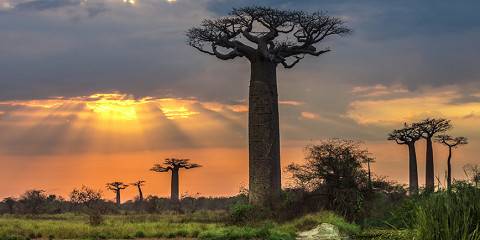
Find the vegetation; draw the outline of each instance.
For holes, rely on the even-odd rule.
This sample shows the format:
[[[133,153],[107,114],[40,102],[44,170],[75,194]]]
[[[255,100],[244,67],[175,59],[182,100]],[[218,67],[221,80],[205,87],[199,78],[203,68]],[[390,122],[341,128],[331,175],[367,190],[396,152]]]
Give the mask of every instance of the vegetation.
[[[346,234],[354,234],[360,231],[359,227],[346,221],[332,213],[326,212],[320,214],[308,215],[290,222],[281,224],[269,221],[264,221],[242,226],[225,224],[216,222],[217,216],[211,219],[212,223],[199,222],[185,219],[195,219],[188,215],[177,215],[173,216],[168,214],[156,215],[110,215],[105,217],[105,222],[98,226],[90,226],[85,223],[85,216],[73,214],[47,215],[39,215],[35,217],[15,217],[7,215],[0,219],[0,239],[11,239],[15,236],[19,239],[34,238],[49,238],[82,239],[90,238],[99,239],[157,238],[187,237],[205,239],[293,239],[298,231],[307,229],[320,223],[330,223],[338,226],[340,230]]]

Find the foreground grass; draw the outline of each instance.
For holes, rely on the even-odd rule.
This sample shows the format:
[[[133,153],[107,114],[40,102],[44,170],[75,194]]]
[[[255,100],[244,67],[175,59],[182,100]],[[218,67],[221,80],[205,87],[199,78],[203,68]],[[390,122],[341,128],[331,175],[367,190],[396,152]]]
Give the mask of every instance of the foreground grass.
[[[0,239],[56,238],[65,239],[119,239],[142,238],[174,238],[181,237],[219,240],[224,239],[255,239],[288,240],[294,239],[298,231],[307,230],[321,223],[330,223],[338,227],[343,233],[351,235],[360,232],[359,227],[349,223],[332,213],[325,212],[312,215],[308,215],[290,222],[281,224],[267,221],[247,226],[228,225],[220,222],[208,221],[212,218],[218,219],[212,215],[205,219],[196,220],[190,216],[180,215],[124,215],[106,216],[105,221],[102,225],[94,227],[87,224],[87,217],[83,215],[65,214],[60,215],[40,216],[33,218],[26,217],[6,216],[0,217]]]

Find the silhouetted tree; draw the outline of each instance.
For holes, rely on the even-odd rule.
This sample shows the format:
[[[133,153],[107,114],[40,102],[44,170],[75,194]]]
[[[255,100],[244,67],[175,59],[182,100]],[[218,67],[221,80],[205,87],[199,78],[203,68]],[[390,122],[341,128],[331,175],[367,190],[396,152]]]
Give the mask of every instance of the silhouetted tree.
[[[365,149],[361,148],[359,142],[341,139],[332,139],[323,141],[317,145],[306,146],[306,163],[302,165],[298,164],[290,164],[287,168],[298,185],[311,191],[319,191],[327,195],[328,201],[328,208],[341,213],[351,219],[361,208],[359,205],[364,198],[364,190],[368,183],[367,172],[362,168],[362,164],[371,159],[370,153]]]
[[[74,204],[83,206],[86,213],[89,217],[89,223],[92,225],[97,225],[101,224],[102,220],[101,212],[102,196],[102,192],[94,190],[85,186],[81,186],[83,187],[79,189],[74,189],[70,194],[70,201]]]
[[[370,157],[365,159],[364,158],[364,163],[368,164],[367,165],[368,181],[368,188],[371,189],[372,189],[372,180],[371,167],[371,163],[375,163],[375,162],[374,158]]]
[[[466,164],[463,168],[464,171],[466,176],[474,183],[477,188],[480,182],[480,166],[478,165]]]
[[[116,203],[117,207],[120,207],[121,203],[121,190],[125,189],[129,186],[128,185],[122,182],[112,182],[106,184],[107,189],[112,191],[115,192],[116,196]]]
[[[184,169],[189,169],[201,167],[201,165],[193,163],[192,162],[191,164],[189,159],[184,159],[168,158],[164,161],[163,165],[159,164],[155,164],[150,170],[156,172],[166,172],[170,171],[172,172],[171,179],[171,199],[174,203],[179,201],[179,170],[183,168]]]
[[[6,198],[2,201],[5,205],[7,208],[9,214],[13,214],[14,213],[14,209],[16,202],[16,200],[15,199],[11,197],[8,197]]]
[[[426,152],[426,173],[425,178],[426,176],[425,187],[426,191],[434,191],[435,189],[434,161],[433,152],[433,144],[432,139],[436,134],[445,132],[452,128],[450,120],[445,119],[441,118],[441,119],[428,118],[418,123],[414,123],[414,127],[418,128],[422,133],[422,137],[426,140],[427,147]]]
[[[318,56],[331,51],[327,48],[318,49],[315,45],[334,35],[342,35],[350,32],[340,18],[328,16],[322,12],[308,13],[300,11],[281,10],[265,7],[246,7],[235,9],[227,16],[212,20],[204,20],[200,26],[192,28],[187,33],[189,45],[204,53],[214,56],[222,60],[228,60],[240,57],[245,57],[250,61],[251,69],[249,100],[249,196],[251,204],[268,207],[273,205],[279,197],[281,189],[280,145],[277,82],[276,70],[279,63],[285,68],[292,68],[307,55]]]
[[[415,144],[422,136],[422,131],[416,127],[410,126],[405,123],[404,128],[400,129],[396,129],[389,133],[388,140],[394,141],[398,144],[403,145],[407,145],[409,152],[409,190],[410,194],[414,194],[418,193],[418,186],[419,188],[418,179],[417,161]]]
[[[451,163],[452,153],[452,149],[458,148],[459,146],[468,144],[468,139],[464,137],[453,137],[449,135],[438,135],[435,140],[440,143],[448,147],[449,151],[449,153],[447,161],[447,188],[450,189],[452,182],[452,168]]]
[[[25,212],[32,214],[37,214],[41,213],[42,209],[45,205],[47,198],[47,197],[44,190],[29,190],[22,195],[19,200],[19,203],[21,203],[23,207]]]
[[[142,189],[142,185],[143,187],[146,181],[140,180],[138,181],[130,184],[133,186],[136,186],[138,190],[139,195],[138,198],[139,202],[143,202],[144,199]]]

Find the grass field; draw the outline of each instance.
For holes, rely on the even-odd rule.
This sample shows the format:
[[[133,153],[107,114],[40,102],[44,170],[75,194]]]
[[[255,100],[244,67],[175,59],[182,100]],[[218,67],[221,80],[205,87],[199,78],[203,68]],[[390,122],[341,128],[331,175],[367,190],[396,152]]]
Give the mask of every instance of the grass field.
[[[36,238],[77,239],[121,239],[144,238],[188,238],[211,239],[287,239],[295,239],[296,232],[309,229],[320,223],[330,223],[337,226],[343,233],[351,235],[360,232],[359,227],[348,223],[340,217],[328,212],[312,215],[308,215],[290,222],[280,224],[268,221],[246,226],[239,226],[216,222],[223,213],[204,213],[210,216],[201,218],[202,212],[195,215],[172,215],[168,214],[160,215],[117,215],[105,216],[105,222],[99,226],[89,226],[88,217],[84,215],[67,214],[53,215],[42,215],[33,217],[21,216],[0,216],[0,239],[32,239]]]

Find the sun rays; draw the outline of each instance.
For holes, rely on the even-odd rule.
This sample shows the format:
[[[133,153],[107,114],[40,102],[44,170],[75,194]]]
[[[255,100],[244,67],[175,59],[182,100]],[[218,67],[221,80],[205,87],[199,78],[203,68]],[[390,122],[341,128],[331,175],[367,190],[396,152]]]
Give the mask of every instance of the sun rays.
[[[4,133],[0,138],[1,151],[26,154],[55,153],[73,153],[77,154],[88,153],[145,151],[183,147],[210,146],[225,145],[226,143],[219,142],[221,138],[232,138],[243,132],[245,126],[242,124],[245,112],[237,111],[239,104],[227,105],[222,103],[204,103],[196,99],[166,98],[147,97],[137,98],[131,95],[117,92],[98,93],[87,96],[71,97],[58,97],[47,99],[0,102],[0,115],[3,119],[0,123],[0,130]],[[236,131],[221,131],[232,126],[236,126]],[[244,139],[238,137],[239,141],[230,141],[238,143]],[[215,110],[211,108],[212,104],[216,106]],[[15,147],[22,145],[22,148]]]

